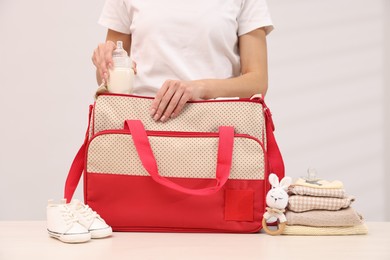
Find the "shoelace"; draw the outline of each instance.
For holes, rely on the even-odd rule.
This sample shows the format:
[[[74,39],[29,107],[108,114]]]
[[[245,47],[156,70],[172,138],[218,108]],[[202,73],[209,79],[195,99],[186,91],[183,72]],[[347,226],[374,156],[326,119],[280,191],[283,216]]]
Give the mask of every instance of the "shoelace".
[[[68,226],[78,221],[77,217],[73,214],[69,207],[65,205],[63,205],[61,210],[60,211],[64,221],[66,222],[64,223]]]
[[[87,205],[79,205],[78,211],[83,217],[87,219],[87,221],[91,221],[93,219],[97,217],[99,217],[100,216]]]

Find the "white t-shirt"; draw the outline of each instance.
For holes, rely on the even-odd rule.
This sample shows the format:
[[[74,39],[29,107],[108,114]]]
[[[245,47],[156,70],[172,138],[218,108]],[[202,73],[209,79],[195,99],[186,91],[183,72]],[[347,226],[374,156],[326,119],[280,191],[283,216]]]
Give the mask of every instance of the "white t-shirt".
[[[134,94],[149,96],[154,96],[157,91],[167,79],[190,80],[215,78],[220,79],[235,77],[240,75],[240,61],[238,45],[238,37],[260,27],[265,27],[267,34],[273,29],[272,23],[265,0],[166,0],[162,1],[134,0],[107,0],[98,23],[112,30],[132,35],[131,57],[137,64],[137,73],[134,84]]]

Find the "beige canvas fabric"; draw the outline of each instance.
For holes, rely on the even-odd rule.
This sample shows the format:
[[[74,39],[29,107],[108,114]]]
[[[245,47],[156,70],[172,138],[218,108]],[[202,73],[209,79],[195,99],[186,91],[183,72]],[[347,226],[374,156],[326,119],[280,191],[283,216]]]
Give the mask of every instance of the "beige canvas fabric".
[[[89,131],[89,139],[94,138],[90,143],[87,153],[87,171],[95,173],[121,174],[147,176],[148,174],[142,165],[134,146],[131,136],[123,134],[111,135],[99,135],[104,130],[123,129],[125,120],[141,120],[146,130],[163,131],[217,133],[219,126],[234,126],[235,133],[248,135],[257,139],[258,141],[248,138],[235,138],[232,166],[229,179],[264,179],[265,168],[264,161],[264,151],[266,144],[264,111],[262,105],[248,101],[235,101],[187,103],[180,116],[163,123],[154,121],[150,115],[149,111],[153,98],[137,97],[130,98],[116,95],[99,95],[95,103]],[[192,138],[164,137],[148,136],[161,175],[167,177],[215,178],[218,138]]]
[[[190,138],[176,137],[167,137],[149,136],[149,140],[158,165],[160,174],[166,177],[211,178],[215,178],[215,172],[217,159],[218,145],[218,138],[214,137],[194,137]],[[106,134],[95,137],[91,142],[88,148],[87,167],[87,171],[93,173],[123,174],[130,175],[147,176],[149,175],[142,165],[137,153],[130,134]],[[234,139],[234,145],[232,165],[230,175],[230,179],[264,179],[264,153],[259,143],[252,139],[243,137]]]
[[[204,102],[195,104],[187,103],[180,116],[176,118],[163,123],[154,121],[150,115],[149,110],[153,99],[139,98],[123,98],[113,95],[101,95],[96,100],[93,118],[93,123],[90,130],[90,137],[100,131],[108,129],[122,129],[125,120],[138,119],[142,120],[146,130],[165,131],[207,132],[217,132],[219,126],[234,126],[236,133],[247,134],[256,138],[265,144],[265,127],[263,108],[261,105],[250,102],[243,101],[223,102]]]

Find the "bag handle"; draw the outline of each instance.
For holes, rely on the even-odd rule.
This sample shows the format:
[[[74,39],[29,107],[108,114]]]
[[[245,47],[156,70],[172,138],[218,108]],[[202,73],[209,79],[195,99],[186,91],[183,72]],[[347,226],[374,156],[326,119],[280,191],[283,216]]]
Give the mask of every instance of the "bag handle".
[[[219,129],[219,136],[218,151],[216,173],[216,181],[215,186],[198,189],[187,188],[173,182],[159,174],[157,163],[155,158],[143,124],[140,120],[126,120],[125,125],[130,130],[136,150],[143,165],[146,170],[155,182],[174,190],[187,194],[194,195],[209,195],[218,192],[224,185],[227,181],[229,176],[232,162],[232,158],[234,139],[234,127],[222,126]]]

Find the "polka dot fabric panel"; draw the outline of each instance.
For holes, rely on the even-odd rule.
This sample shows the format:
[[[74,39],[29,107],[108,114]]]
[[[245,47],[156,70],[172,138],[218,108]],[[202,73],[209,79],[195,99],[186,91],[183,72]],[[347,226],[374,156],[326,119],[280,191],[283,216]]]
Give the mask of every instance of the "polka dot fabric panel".
[[[149,136],[149,140],[156,159],[160,175],[166,177],[205,178],[215,178],[218,147],[218,137],[185,137]],[[139,158],[130,134],[109,133],[98,135],[92,139],[88,147],[87,166],[87,173],[119,174],[138,176],[147,176],[149,175],[144,168]],[[262,146],[259,142],[251,138],[243,137],[235,137],[234,144],[232,166],[229,179],[242,179],[253,180],[264,179],[264,154]]]
[[[263,109],[262,105],[253,101],[240,101],[236,100],[230,101],[222,101],[187,103],[180,116],[176,118],[163,123],[154,121],[149,114],[149,110],[153,99],[137,97],[114,95],[99,95],[96,101],[94,111],[92,128],[90,132],[90,137],[95,134],[103,130],[112,129],[122,129],[125,120],[137,119],[142,120],[146,130],[165,131],[211,132],[217,132],[220,126],[234,126],[236,133],[251,135],[266,144],[264,126],[265,126]]]

